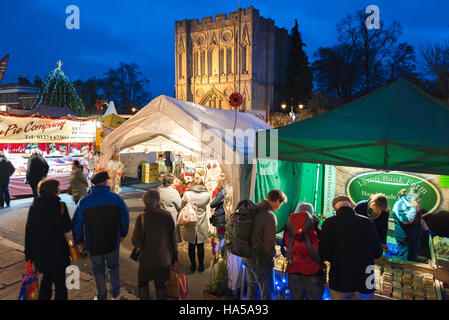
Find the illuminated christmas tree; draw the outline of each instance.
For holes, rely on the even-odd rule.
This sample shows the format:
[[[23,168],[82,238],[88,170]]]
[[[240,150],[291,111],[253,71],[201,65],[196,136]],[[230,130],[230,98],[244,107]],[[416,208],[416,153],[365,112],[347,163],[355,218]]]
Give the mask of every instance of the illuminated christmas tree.
[[[84,112],[85,108],[83,102],[79,97],[71,81],[61,70],[62,62],[58,60],[58,67],[52,71],[51,71],[39,93],[38,100],[37,98],[38,104],[46,105],[56,107],[69,107],[74,113],[79,115]]]

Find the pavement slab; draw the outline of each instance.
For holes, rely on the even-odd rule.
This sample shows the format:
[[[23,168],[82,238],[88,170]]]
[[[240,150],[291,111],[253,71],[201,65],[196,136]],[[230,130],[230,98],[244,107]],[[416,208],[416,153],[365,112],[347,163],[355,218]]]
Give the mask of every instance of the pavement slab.
[[[23,252],[20,252],[14,249],[9,249],[11,250],[5,250],[2,252],[0,252],[0,269],[4,269],[16,264],[20,262],[24,262],[25,258]]]
[[[20,290],[22,284],[21,281],[10,286],[8,286],[2,289],[0,289],[0,300],[18,300],[18,298]]]
[[[0,284],[4,285],[5,286],[9,286],[21,281],[23,272],[25,271],[26,265],[25,261],[23,261],[12,266],[1,270],[0,275]]]

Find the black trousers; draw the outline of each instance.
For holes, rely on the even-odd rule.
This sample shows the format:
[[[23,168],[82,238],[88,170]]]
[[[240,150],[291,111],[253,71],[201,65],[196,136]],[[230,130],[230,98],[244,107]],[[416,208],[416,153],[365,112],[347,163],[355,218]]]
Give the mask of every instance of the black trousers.
[[[40,181],[29,181],[30,186],[32,190],[33,196],[35,198],[39,197],[38,196],[38,185]]]
[[[188,252],[190,261],[192,265],[196,266],[195,258],[195,248],[197,248],[198,258],[198,262],[199,266],[203,266],[204,264],[204,243],[198,244],[193,244],[189,243]]]
[[[6,202],[6,206],[10,206],[10,200],[9,185],[7,184],[5,185],[0,185],[0,207],[4,207],[4,206]]]
[[[68,300],[68,291],[66,285],[66,276],[65,269],[57,272],[44,272],[42,280],[40,285],[39,296],[39,300],[50,300],[52,296],[52,287],[54,283],[55,289],[55,300]]]
[[[167,288],[165,282],[165,281],[158,280],[154,280],[155,284],[156,292],[156,296],[157,300],[167,300]],[[149,281],[139,281],[138,284],[139,292],[139,296],[141,300],[151,300],[149,290]]]

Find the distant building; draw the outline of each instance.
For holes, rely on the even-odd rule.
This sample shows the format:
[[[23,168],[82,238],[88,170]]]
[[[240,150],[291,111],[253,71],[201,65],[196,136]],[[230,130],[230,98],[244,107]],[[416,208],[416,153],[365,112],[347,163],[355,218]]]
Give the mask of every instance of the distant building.
[[[8,108],[8,110],[17,109],[28,110],[32,109],[37,102],[37,99],[39,91],[39,85],[31,84],[23,84],[20,83],[16,84],[6,84],[0,85],[0,105],[6,105]]]
[[[202,18],[200,23],[198,19],[175,21],[176,75],[175,95],[178,99],[190,101],[211,107],[230,110],[229,97],[233,92],[240,92],[243,97],[242,110],[272,110],[274,106],[281,104],[281,89],[286,77],[286,69],[289,37],[287,29],[276,27],[273,20],[259,16],[259,11],[251,6],[246,9],[242,8],[235,12],[231,12],[229,17],[225,14],[216,15],[215,20],[210,17]]]

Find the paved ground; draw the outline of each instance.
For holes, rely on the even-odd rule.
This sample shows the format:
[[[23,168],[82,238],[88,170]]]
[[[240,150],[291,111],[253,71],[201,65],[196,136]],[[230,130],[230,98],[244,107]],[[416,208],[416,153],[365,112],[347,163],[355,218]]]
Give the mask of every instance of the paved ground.
[[[0,254],[0,299],[17,299],[21,279],[21,275],[25,268],[23,251],[25,227],[29,205],[33,202],[31,198],[15,199],[11,203],[11,207],[0,210]],[[137,263],[130,259],[129,256],[133,248],[130,240],[133,231],[136,218],[143,212],[143,203],[141,199],[144,189],[125,187],[122,194],[130,212],[130,227],[129,234],[121,244],[120,253],[120,269],[122,289],[127,299],[133,299],[132,295],[137,295]],[[212,258],[210,244],[205,245],[205,264],[206,270],[202,273],[197,272],[190,274],[190,264],[187,252],[188,244],[184,242],[179,244],[179,269],[187,274],[189,290],[186,300],[201,300],[203,287],[210,282],[210,269]],[[95,294],[95,283],[93,278],[89,259],[80,259],[76,264],[82,272],[81,290],[77,293],[71,292],[68,298],[75,299],[92,299]],[[75,205],[70,196],[62,193],[61,198],[68,206],[70,214],[73,215]],[[152,296],[155,297],[153,284],[150,287]]]

